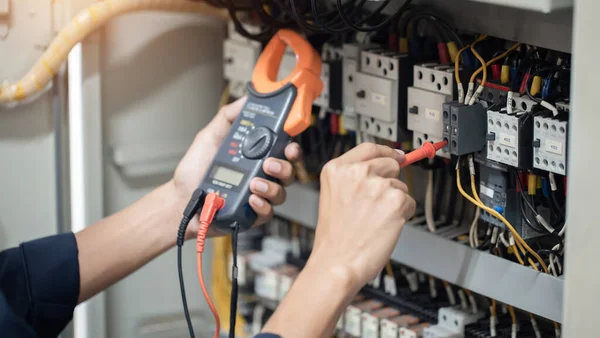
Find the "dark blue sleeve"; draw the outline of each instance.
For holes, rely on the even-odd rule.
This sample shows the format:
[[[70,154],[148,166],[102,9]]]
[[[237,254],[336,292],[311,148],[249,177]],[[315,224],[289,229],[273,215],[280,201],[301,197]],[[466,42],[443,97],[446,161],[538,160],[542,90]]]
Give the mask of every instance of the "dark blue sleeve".
[[[75,238],[71,232],[24,243],[17,247],[0,252],[0,332],[20,332],[14,337],[56,337],[72,319],[74,309],[77,304],[80,284],[79,273],[78,250]],[[25,334],[29,330],[29,335]]]

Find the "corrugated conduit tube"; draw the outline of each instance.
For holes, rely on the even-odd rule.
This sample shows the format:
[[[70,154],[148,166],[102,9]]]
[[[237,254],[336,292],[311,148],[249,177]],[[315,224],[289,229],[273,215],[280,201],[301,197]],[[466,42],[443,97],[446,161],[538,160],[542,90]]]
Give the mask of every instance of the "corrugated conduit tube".
[[[45,89],[66,59],[71,49],[91,33],[101,27],[109,20],[117,16],[131,12],[146,11],[159,11],[193,13],[215,17],[225,20],[228,18],[226,12],[203,3],[186,0],[106,0],[95,4],[81,11],[67,24],[63,28],[31,70],[20,80],[15,83],[3,83],[0,89],[0,104],[17,103]]]

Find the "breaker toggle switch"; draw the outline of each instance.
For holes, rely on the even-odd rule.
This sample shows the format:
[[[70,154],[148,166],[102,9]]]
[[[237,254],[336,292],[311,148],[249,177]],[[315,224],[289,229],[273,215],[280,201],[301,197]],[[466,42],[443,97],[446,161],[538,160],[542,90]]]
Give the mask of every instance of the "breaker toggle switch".
[[[360,90],[362,91],[357,92],[356,96],[359,98],[364,99],[366,96],[366,92],[364,90]]]
[[[541,143],[540,139],[536,139],[532,142],[532,146],[535,148],[539,148],[541,147]]]
[[[413,106],[409,108],[408,112],[412,114],[418,114],[418,106]]]
[[[496,137],[495,138],[495,133],[493,132],[489,132],[491,133],[487,133],[486,138],[487,141],[495,141]]]

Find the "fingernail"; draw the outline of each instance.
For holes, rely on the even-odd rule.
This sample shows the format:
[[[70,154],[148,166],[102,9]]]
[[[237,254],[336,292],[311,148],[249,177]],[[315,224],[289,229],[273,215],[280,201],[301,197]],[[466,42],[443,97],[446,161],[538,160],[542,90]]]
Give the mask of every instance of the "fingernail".
[[[403,160],[405,156],[405,152],[399,149],[395,149],[396,151],[399,155],[399,160]]]
[[[281,171],[282,167],[280,163],[275,161],[271,161],[268,166],[269,171],[270,171],[273,173],[278,173]]]
[[[264,201],[256,196],[252,195],[254,196],[251,196],[250,200],[249,200],[252,205],[258,208],[262,208],[264,204]]]
[[[264,182],[260,181],[256,181],[252,183],[255,191],[262,192],[267,192],[268,188],[268,185]]]

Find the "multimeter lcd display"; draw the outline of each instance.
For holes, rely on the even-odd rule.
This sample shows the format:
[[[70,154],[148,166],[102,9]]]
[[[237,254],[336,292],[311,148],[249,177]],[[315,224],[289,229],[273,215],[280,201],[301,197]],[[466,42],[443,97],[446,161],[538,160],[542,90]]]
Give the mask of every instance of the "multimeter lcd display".
[[[243,179],[244,173],[233,170],[225,167],[219,166],[215,166],[212,171],[211,178],[230,184],[234,186],[238,186]]]

